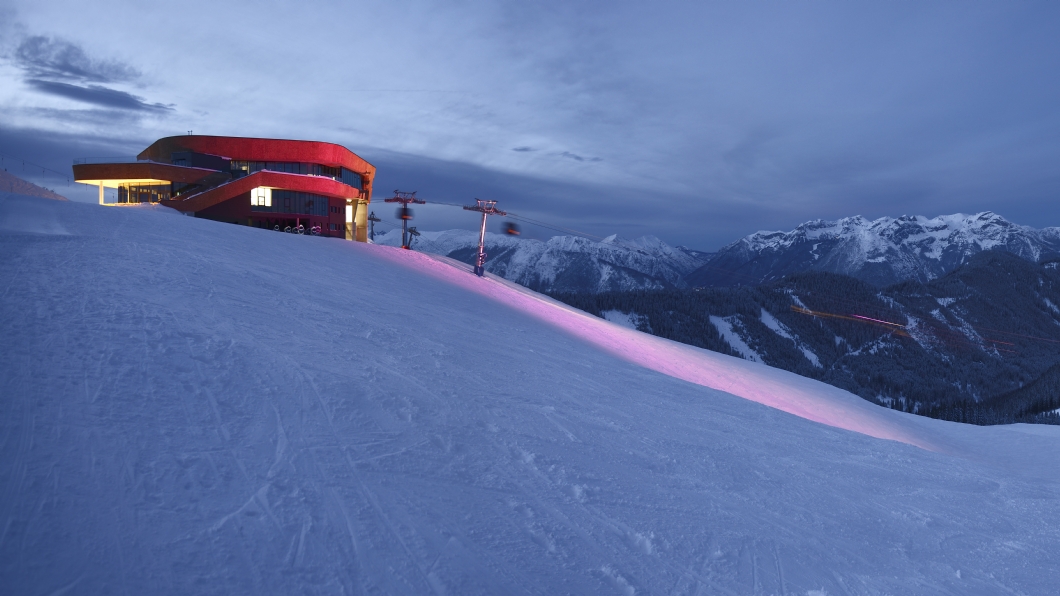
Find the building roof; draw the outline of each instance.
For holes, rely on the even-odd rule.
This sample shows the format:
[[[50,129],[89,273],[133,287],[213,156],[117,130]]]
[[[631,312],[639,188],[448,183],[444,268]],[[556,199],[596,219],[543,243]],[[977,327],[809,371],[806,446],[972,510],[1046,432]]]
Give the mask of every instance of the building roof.
[[[375,167],[343,146],[332,143],[313,141],[195,135],[185,135],[160,138],[138,155],[139,159],[168,162],[172,153],[187,151],[220,156],[233,160],[316,163],[333,167],[342,167],[360,174],[374,177]]]

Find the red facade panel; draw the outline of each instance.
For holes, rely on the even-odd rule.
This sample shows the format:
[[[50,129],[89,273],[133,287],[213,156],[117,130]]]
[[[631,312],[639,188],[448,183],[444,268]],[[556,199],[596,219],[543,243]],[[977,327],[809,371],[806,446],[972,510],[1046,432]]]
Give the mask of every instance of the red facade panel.
[[[343,146],[327,142],[193,135],[161,138],[139,154],[139,158],[167,162],[172,153],[186,151],[215,155],[243,161],[271,161],[317,163],[334,167],[342,166],[349,170],[367,176],[369,184],[374,177],[376,168]]]

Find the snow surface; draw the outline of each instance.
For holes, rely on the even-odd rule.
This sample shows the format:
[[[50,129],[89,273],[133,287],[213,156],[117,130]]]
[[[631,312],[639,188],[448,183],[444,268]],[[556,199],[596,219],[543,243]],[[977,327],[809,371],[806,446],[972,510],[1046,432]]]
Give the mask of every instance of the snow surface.
[[[1056,314],[1060,314],[1060,310],[1050,299],[1043,297],[1042,298],[1047,307]]]
[[[734,328],[734,324],[738,324],[738,319],[735,317],[726,317],[724,318],[711,315],[709,319],[726,343],[740,354],[746,359],[755,362],[761,362],[762,358],[749,346]]]
[[[801,343],[793,332],[770,313],[763,308],[760,315],[761,322],[778,335],[792,341],[798,349],[800,349],[809,362],[815,367],[822,368],[819,358],[807,347]]]
[[[604,319],[611,322],[631,330],[637,330],[639,324],[642,320],[641,316],[635,313],[625,313],[618,310],[609,310],[601,313]]]
[[[162,207],[113,208],[0,195],[0,388],[0,593],[210,594],[304,593],[529,594],[1050,594],[1060,582],[1059,427],[975,427],[925,419],[877,407],[838,389],[779,370],[652,337],[577,311],[495,277],[477,278],[452,261],[388,247],[285,234],[183,217]]]

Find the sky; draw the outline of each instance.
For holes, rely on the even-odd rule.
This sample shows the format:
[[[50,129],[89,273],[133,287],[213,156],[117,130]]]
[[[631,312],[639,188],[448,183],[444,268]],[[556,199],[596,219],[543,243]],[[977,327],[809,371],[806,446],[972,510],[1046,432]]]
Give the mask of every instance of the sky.
[[[859,215],[870,218],[994,211],[1019,224],[1060,227],[1060,4],[1049,2],[655,2],[359,2],[202,2],[160,3],[0,0],[0,149],[4,168],[79,200],[94,200],[94,190],[65,181],[74,157],[133,156],[159,137],[185,133],[322,140],[342,144],[377,166],[375,201],[400,188],[430,201],[459,204],[490,198],[513,213],[594,236],[656,236],[671,244],[711,251],[757,230],[788,230],[805,221]],[[476,226],[474,215],[453,207],[426,205],[416,210],[416,225],[425,231]],[[553,229],[523,226],[528,237],[547,238]],[[388,224],[394,220],[391,205],[373,207]]]

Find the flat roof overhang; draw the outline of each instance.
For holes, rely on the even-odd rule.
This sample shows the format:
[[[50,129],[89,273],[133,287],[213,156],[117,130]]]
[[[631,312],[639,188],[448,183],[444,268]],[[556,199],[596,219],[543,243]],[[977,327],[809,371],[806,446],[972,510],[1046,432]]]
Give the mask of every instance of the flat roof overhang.
[[[370,182],[374,177],[375,167],[345,147],[332,143],[313,141],[198,135],[182,135],[159,139],[138,155],[139,159],[168,160],[174,152],[187,151],[219,156],[234,160],[246,161],[318,163],[332,167],[340,166],[368,177]]]
[[[75,164],[73,170],[75,182],[111,188],[116,188],[122,184],[149,185],[168,184],[173,182],[188,183],[198,183],[209,177],[221,173],[215,170],[144,161],[131,163]]]

